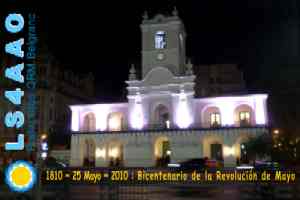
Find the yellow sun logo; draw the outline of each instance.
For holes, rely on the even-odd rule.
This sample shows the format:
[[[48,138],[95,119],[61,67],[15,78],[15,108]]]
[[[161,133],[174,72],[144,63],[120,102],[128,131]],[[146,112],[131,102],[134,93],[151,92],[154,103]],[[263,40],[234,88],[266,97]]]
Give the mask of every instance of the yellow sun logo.
[[[18,161],[9,165],[6,171],[5,178],[5,180],[7,184],[13,191],[20,192],[25,192],[31,189],[36,181],[36,172],[34,168],[29,162],[23,161]]]

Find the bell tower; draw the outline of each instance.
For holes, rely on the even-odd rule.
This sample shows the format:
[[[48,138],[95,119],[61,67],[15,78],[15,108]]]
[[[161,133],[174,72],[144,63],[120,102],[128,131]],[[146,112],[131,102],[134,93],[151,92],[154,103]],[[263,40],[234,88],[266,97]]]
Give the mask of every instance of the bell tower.
[[[172,16],[166,16],[159,14],[150,19],[146,12],[143,21],[141,25],[142,37],[142,77],[144,78],[148,72],[157,67],[162,67],[166,68],[173,73],[174,76],[179,76],[184,75],[186,58],[185,57],[185,43],[186,35],[184,25],[180,18],[178,17],[178,13],[175,7],[172,13]]]

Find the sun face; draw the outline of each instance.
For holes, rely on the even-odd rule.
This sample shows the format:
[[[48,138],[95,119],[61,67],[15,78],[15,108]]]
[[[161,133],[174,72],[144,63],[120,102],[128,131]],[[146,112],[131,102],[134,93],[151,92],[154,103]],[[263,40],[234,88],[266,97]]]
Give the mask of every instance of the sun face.
[[[25,192],[31,189],[36,181],[36,172],[33,166],[29,163],[25,161],[17,161],[17,162],[10,164],[6,171],[5,176],[5,180],[10,189],[17,192]]]
[[[20,166],[12,170],[11,175],[11,179],[16,183],[14,184],[21,186],[21,187],[25,186],[28,182],[29,183],[32,177],[32,174],[30,170],[24,166]]]

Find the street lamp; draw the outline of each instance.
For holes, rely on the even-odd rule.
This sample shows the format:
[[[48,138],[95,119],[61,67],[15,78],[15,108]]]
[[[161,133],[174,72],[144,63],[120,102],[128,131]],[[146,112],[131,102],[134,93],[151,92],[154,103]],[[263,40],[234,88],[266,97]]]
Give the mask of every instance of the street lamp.
[[[40,145],[40,149],[38,150],[40,150],[40,154],[43,160],[45,160],[47,158],[48,146],[47,138],[47,134],[42,134],[40,138],[39,145]]]
[[[170,156],[172,152],[170,151],[172,150],[167,150],[166,153],[169,157]]]
[[[45,140],[47,138],[47,134],[42,134],[41,137],[42,140]]]
[[[280,134],[279,133],[279,131],[280,130],[277,129],[273,130],[273,133],[276,135]]]

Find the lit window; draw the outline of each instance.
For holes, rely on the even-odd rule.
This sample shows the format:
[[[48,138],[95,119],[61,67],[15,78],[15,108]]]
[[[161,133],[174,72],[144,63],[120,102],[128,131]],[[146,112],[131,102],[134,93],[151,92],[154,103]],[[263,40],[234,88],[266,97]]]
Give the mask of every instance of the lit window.
[[[109,130],[114,131],[120,131],[121,129],[121,121],[120,117],[116,116],[113,116],[109,118],[109,123],[108,121],[109,126]]]
[[[250,113],[246,111],[243,111],[239,113],[240,120],[240,124],[243,125],[249,125],[250,123]]]
[[[212,113],[211,116],[211,126],[220,126],[221,122],[220,113]]]
[[[157,31],[155,35],[155,48],[158,49],[164,49],[166,45],[166,33],[163,31]]]

